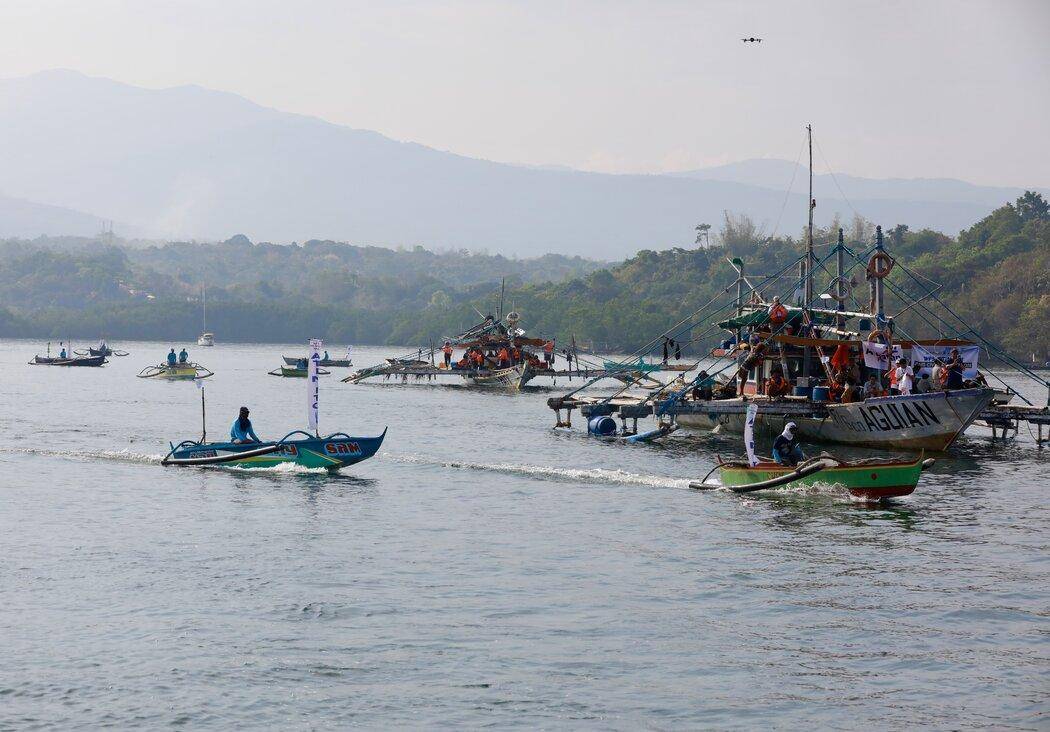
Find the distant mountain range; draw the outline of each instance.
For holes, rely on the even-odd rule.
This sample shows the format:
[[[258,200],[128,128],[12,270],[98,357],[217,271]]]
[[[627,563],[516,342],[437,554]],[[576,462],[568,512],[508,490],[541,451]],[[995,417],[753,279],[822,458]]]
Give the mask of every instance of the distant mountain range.
[[[0,198],[0,236],[97,233],[100,217],[119,221],[117,234],[224,240],[235,233],[271,242],[335,239],[367,244],[465,248],[524,257],[551,252],[608,260],[626,257],[639,250],[691,245],[696,222],[719,223],[724,209],[748,214],[769,232],[780,219],[779,232],[798,233],[805,217],[805,170],[781,160],[753,160],[722,167],[665,175],[606,175],[558,168],[521,166],[478,160],[307,117],[265,108],[236,95],[190,86],[152,91],[65,70],[0,81],[0,194],[12,198]],[[1021,193],[1021,189],[988,188],[948,179],[877,180],[841,175],[816,177],[817,219],[826,223],[836,212],[848,218],[854,210],[886,227],[900,223],[955,233]],[[793,192],[784,196],[794,174]]]

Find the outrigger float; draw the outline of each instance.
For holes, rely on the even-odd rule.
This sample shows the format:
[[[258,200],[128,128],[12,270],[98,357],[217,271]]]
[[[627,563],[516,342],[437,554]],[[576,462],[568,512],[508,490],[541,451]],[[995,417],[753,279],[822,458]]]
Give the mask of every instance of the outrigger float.
[[[287,378],[307,378],[309,374],[309,369],[297,366],[287,367],[289,366],[281,366],[267,373],[269,375]],[[329,375],[331,372],[320,369],[316,370],[318,375]]]
[[[308,369],[308,422],[313,434],[300,430],[294,430],[279,440],[253,443],[207,442],[204,389],[201,387],[202,435],[199,440],[185,440],[177,444],[170,443],[170,450],[160,463],[165,466],[204,466],[223,465],[250,468],[272,467],[284,463],[292,463],[307,468],[325,468],[331,473],[373,457],[384,441],[387,430],[375,437],[355,437],[341,431],[322,437],[318,431],[318,369],[320,341],[311,341],[312,352]]]
[[[161,364],[144,368],[136,377],[142,378],[162,378],[172,380],[186,380],[205,379],[213,376],[214,372],[199,364],[192,362],[188,363],[178,363],[173,365]]]
[[[814,253],[811,205],[805,253],[771,276],[747,277],[742,259],[729,260],[737,277],[710,301],[623,361],[628,363],[665,338],[711,339],[720,328],[731,336],[688,367],[695,377],[644,390],[639,380],[610,395],[596,396],[582,393],[593,381],[548,401],[559,427],[570,425],[572,411],[578,408],[592,426],[595,417],[619,416],[624,434],[638,432],[637,419],[655,416],[660,424],[742,434],[749,405],[757,405],[756,434],[772,438],[790,421],[797,423],[799,436],[810,441],[888,449],[944,451],[972,424],[984,424],[1006,435],[1023,421],[1038,426],[1037,442],[1043,442],[1043,425],[1050,425],[1050,406],[1038,407],[1000,381],[999,388],[991,388],[977,369],[979,351],[1050,390],[1050,383],[979,334],[885,247],[881,227],[877,227],[874,246],[862,245],[855,250],[845,245],[842,230],[827,256],[818,259]],[[912,368],[916,384],[936,368],[946,376],[952,351],[959,351],[954,383],[933,383],[924,379],[921,394],[888,389],[887,376],[901,358]],[[896,319],[906,311],[939,336],[933,339],[910,338]],[[860,364],[876,378],[876,394],[861,394]],[[886,313],[887,292],[895,295],[900,309],[895,316]],[[858,266],[867,284],[860,303],[856,296]],[[827,273],[826,291],[816,289],[820,272]],[[850,398],[835,398],[851,381]],[[887,277],[896,267],[907,279]],[[783,294],[770,300],[765,295],[771,291]],[[912,297],[905,287],[922,292]],[[726,299],[735,288],[736,300]]]

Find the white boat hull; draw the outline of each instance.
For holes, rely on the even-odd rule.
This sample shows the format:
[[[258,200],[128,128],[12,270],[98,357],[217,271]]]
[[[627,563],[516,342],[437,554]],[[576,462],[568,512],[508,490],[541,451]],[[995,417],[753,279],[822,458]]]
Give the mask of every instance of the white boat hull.
[[[781,432],[787,421],[796,422],[801,437],[810,441],[880,448],[941,451],[947,449],[990,403],[995,393],[990,389],[968,389],[956,391],[917,395],[885,397],[847,404],[826,404],[827,415],[822,417],[796,416],[783,409],[778,410],[776,401],[757,400],[760,406],[755,425],[756,436],[770,438]],[[678,424],[689,428],[712,429],[719,426],[722,430],[742,434],[744,429],[746,404],[742,399],[714,403],[727,407],[732,402],[740,402],[741,410],[726,413],[681,412],[676,415]]]
[[[474,385],[502,388],[518,391],[535,376],[536,372],[527,364],[518,364],[518,365],[503,369],[496,369],[482,375],[474,374],[464,374],[465,381]]]
[[[205,333],[198,338],[197,345],[203,347],[209,347],[214,346],[214,338],[213,334]]]

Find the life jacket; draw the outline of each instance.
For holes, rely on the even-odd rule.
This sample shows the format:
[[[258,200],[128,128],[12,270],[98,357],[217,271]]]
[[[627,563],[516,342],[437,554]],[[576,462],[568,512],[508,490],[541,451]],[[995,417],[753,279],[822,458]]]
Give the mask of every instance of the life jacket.
[[[783,304],[778,302],[770,307],[769,312],[770,321],[775,324],[782,324],[788,319],[788,310]]]
[[[554,348],[554,342],[549,340],[544,343],[543,349],[545,353],[549,354],[553,354]]]
[[[446,344],[442,349],[444,353],[451,356],[453,352],[453,349],[451,345]]]
[[[500,361],[507,361],[511,358],[506,348],[502,348],[499,352],[498,357]]]

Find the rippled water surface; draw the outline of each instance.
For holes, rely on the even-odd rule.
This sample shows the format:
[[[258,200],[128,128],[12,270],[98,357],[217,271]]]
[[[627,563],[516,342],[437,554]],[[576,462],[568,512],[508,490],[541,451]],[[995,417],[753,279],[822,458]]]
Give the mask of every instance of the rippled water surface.
[[[553,430],[544,383],[520,396],[430,384],[349,386],[327,376],[321,387],[322,430],[389,435],[379,455],[341,475],[275,470],[162,468],[168,441],[200,436],[199,392],[190,384],[135,379],[135,372],[165,356],[165,344],[120,344],[132,352],[99,370],[28,367],[37,344],[2,340],[0,395],[0,728],[94,727],[281,728],[407,727],[793,728],[1050,728],[1050,581],[1047,449],[1039,450],[1027,432],[1004,444],[975,428],[926,474],[915,495],[879,509],[855,505],[838,490],[777,491],[745,497],[689,491],[687,483],[706,474],[718,455],[740,454],[741,442],[732,436],[679,434],[659,445],[622,445]],[[220,345],[190,353],[218,374],[207,382],[209,435],[220,437],[245,403],[261,436],[274,438],[305,424],[305,383],[266,376],[293,347]],[[361,348],[353,356],[360,366],[393,352]],[[1045,390],[1024,386],[1035,402],[1045,404]]]

